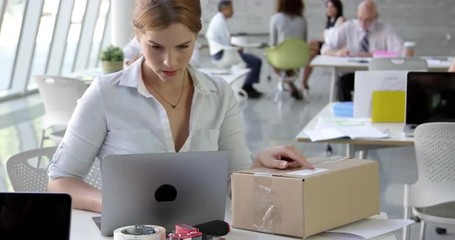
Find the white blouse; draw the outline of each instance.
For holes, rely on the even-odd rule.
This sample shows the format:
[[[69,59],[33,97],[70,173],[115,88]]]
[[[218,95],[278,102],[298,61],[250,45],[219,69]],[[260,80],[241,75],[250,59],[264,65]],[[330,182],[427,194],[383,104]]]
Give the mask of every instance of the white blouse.
[[[141,58],[129,67],[119,72],[96,78],[79,101],[67,128],[65,135],[56,152],[48,170],[49,177],[53,179],[68,176],[84,179],[96,157],[102,159],[105,155],[158,152],[175,152],[174,144],[169,121],[164,107],[146,90],[141,75],[141,64],[145,59]],[[225,150],[230,151],[231,157],[230,168],[231,172],[250,167],[252,163],[252,157],[246,143],[239,107],[232,88],[221,78],[214,79],[190,66],[188,70],[192,77],[194,86],[194,93],[191,108],[190,125],[190,134],[179,152],[194,151],[208,151]]]

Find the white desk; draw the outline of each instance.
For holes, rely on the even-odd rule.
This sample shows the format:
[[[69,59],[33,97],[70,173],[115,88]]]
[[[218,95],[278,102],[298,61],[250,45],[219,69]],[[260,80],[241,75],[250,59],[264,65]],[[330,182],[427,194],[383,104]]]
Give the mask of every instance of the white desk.
[[[220,77],[224,79],[234,90],[237,93],[242,93],[242,95],[236,94],[236,97],[239,102],[242,101],[247,100],[248,95],[247,94],[242,88],[245,81],[245,79],[246,75],[250,72],[250,68],[235,68],[227,69],[207,68],[198,68],[200,71],[216,77]]]
[[[387,131],[390,136],[389,138],[379,139],[333,139],[329,140],[319,141],[317,142],[347,144],[347,156],[354,157],[356,151],[361,151],[371,149],[388,148],[393,147],[414,146],[414,139],[403,135],[402,132],[405,123],[372,123],[372,126],[384,132]],[[299,142],[311,142],[310,138],[303,133],[303,131],[308,130],[313,130],[315,127],[319,118],[321,117],[325,118],[334,116],[331,110],[334,103],[333,102],[326,105],[317,115],[313,117],[310,121],[302,130],[300,136],[295,139]],[[363,158],[363,152],[361,152],[360,158]]]
[[[345,57],[338,57],[330,56],[318,55],[311,61],[310,65],[314,67],[323,67],[331,69],[331,76],[330,95],[329,100],[330,102],[334,101],[335,82],[339,73],[347,72],[351,72],[361,70],[368,70],[368,64],[371,58]],[[428,66],[428,71],[447,71],[450,66],[452,59],[448,57],[421,57],[427,60]]]
[[[101,214],[84,211],[76,210],[72,210],[71,233],[70,240],[110,240],[114,238],[110,237],[103,237],[95,224],[92,219],[92,217],[101,215]],[[295,238],[255,232],[232,228],[229,234],[223,237],[223,239],[228,240],[291,240],[302,239],[300,238]],[[394,233],[389,233],[373,239],[377,240],[396,240]],[[306,239],[311,240],[334,240],[333,238],[329,238],[324,236],[320,236],[316,235]],[[231,215],[230,211],[226,211],[226,221],[230,222]]]
[[[245,76],[247,75],[250,70],[249,68],[228,69],[208,68],[197,68],[202,72],[203,72],[212,76],[219,77],[223,78],[228,84],[232,85],[236,81],[240,80]]]
[[[248,36],[239,35],[237,36],[231,36],[231,37],[230,41],[232,45],[237,46],[243,48],[245,53],[248,52],[247,48],[265,48],[267,45],[267,43],[265,42],[252,41]]]

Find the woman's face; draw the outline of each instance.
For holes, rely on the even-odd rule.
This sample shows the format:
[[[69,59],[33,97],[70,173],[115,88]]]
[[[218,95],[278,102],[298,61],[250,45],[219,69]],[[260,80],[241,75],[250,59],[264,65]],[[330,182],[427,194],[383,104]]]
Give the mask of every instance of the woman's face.
[[[136,36],[140,43],[144,55],[145,61],[143,66],[147,72],[151,72],[157,76],[162,81],[167,81],[180,80],[183,78],[192,55],[196,40],[196,33],[192,32],[188,27],[180,23],[175,23],[164,29],[149,30],[137,33]]]
[[[326,12],[328,17],[335,17],[337,14],[337,10],[333,3],[330,1],[328,1],[326,5]]]

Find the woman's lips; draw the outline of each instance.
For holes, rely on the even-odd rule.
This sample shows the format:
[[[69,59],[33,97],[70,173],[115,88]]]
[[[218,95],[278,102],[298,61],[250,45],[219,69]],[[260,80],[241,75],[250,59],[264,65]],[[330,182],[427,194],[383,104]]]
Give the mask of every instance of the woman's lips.
[[[169,77],[174,76],[178,73],[177,72],[176,70],[172,71],[162,70],[162,72],[165,76]]]

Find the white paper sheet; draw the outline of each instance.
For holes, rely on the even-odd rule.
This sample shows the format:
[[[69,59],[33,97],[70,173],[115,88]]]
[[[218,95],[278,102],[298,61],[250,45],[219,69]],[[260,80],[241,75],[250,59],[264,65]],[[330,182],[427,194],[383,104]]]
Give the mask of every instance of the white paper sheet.
[[[311,170],[310,169],[306,169],[297,171],[289,172],[288,174],[296,175],[301,176],[307,176],[312,175],[314,174],[324,172],[329,170],[327,169],[320,168],[316,168]]]
[[[362,220],[334,229],[330,230],[323,234],[331,233],[329,234],[340,234],[340,236],[349,237],[345,234],[353,235],[354,238],[345,238],[348,239],[369,239],[391,232],[402,228],[410,224],[414,223],[414,221],[406,219],[373,219],[370,218]]]

